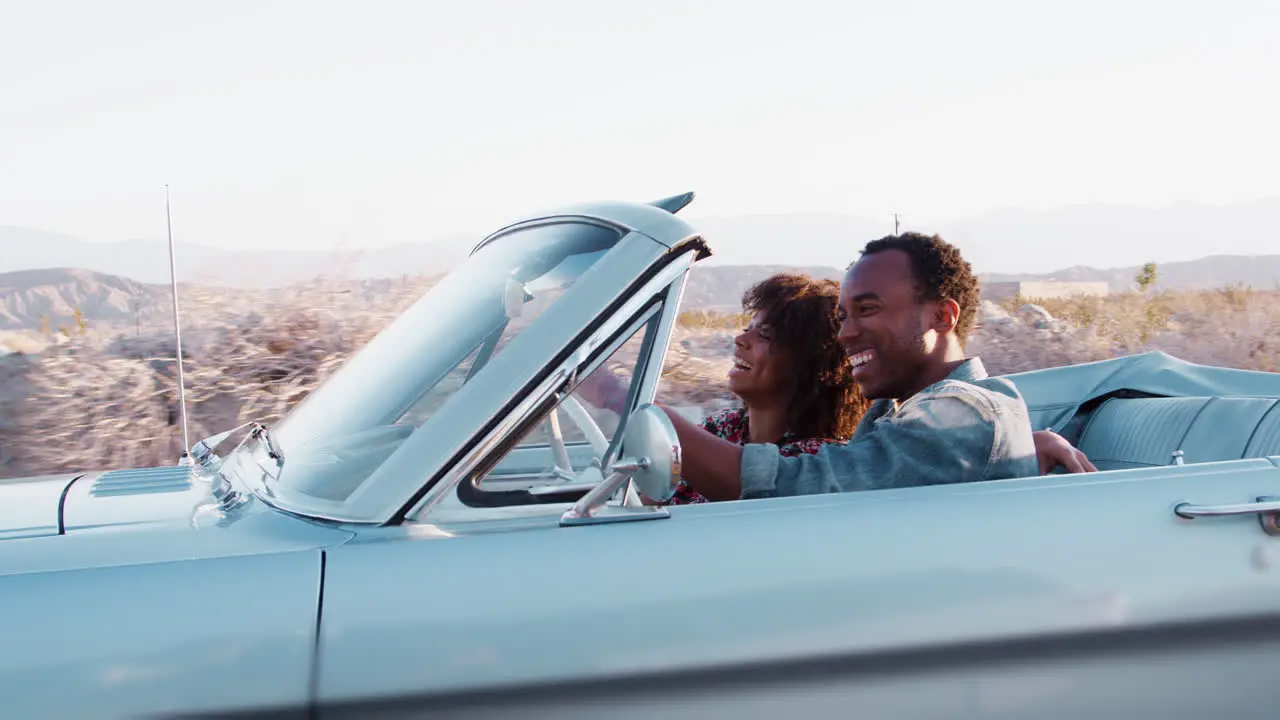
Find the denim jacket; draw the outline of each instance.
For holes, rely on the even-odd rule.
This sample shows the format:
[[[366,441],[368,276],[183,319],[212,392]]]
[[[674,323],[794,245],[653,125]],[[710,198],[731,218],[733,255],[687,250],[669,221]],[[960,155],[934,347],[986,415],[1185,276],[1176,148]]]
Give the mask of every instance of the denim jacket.
[[[976,357],[965,360],[945,379],[931,385],[904,401],[876,400],[864,416],[848,444],[828,445],[816,454],[782,458],[774,444],[745,444],[741,460],[741,495],[743,499],[893,488],[1036,476],[1039,471],[1027,407],[1016,387],[1007,378],[989,378],[980,359]]]

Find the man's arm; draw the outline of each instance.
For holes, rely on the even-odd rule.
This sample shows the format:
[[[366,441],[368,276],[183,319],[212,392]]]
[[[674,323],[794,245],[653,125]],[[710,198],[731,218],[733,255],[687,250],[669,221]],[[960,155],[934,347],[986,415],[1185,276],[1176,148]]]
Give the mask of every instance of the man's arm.
[[[950,392],[908,400],[895,415],[878,419],[874,430],[845,445],[827,445],[818,454],[784,458],[770,445],[746,445],[741,461],[741,496],[745,498],[785,496],[933,485],[975,481],[984,478],[993,459],[998,434],[1004,432],[996,427],[995,412],[984,400],[963,392]],[[1018,440],[1024,467],[1034,469],[1034,446],[1029,431]]]
[[[1069,473],[1097,472],[1097,469],[1083,452],[1071,445],[1066,439],[1054,432],[1047,430],[1033,432],[1038,461],[1041,474],[1048,474],[1051,470],[1060,465]]]
[[[712,500],[730,500],[742,497],[745,476],[750,496],[792,495],[959,482],[978,479],[985,472],[995,438],[995,428],[978,406],[956,397],[944,396],[910,403],[896,418],[881,420],[876,432],[847,445],[826,445],[819,453],[798,458],[783,458],[774,445],[755,444],[742,447],[717,437],[668,408],[663,407],[676,430],[682,449],[683,477],[690,487]],[[1033,446],[1041,474],[1061,462],[1069,473],[1097,471],[1088,458],[1057,434],[1047,431],[1033,432]]]
[[[751,444],[740,446],[707,433],[669,408],[663,408],[675,427],[682,449],[682,476],[690,487],[712,500],[812,494],[961,481],[975,475],[981,475],[992,452],[995,431],[979,409],[967,401],[950,395],[909,402],[896,417],[879,420],[875,431],[845,445],[827,445],[817,453],[788,458],[782,456],[774,444]],[[980,458],[979,467],[973,468],[973,458]]]

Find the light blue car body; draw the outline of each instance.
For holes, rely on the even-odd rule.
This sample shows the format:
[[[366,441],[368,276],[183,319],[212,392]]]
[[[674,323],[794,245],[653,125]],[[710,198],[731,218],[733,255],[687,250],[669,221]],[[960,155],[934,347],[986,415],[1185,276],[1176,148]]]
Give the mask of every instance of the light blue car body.
[[[300,512],[282,478],[263,489],[229,472],[235,503],[184,466],[24,478],[0,482],[0,717],[95,718],[296,710],[320,717],[361,716],[373,703],[399,697],[382,712],[411,708],[530,717],[836,716],[897,717],[1079,717],[1099,714],[1223,717],[1269,707],[1279,680],[1280,542],[1263,511],[1186,518],[1186,508],[1246,505],[1280,493],[1280,375],[1191,365],[1159,353],[1013,375],[1038,427],[1056,429],[1085,450],[1103,472],[970,484],[669,507],[640,522],[562,523],[580,492],[548,502],[467,504],[459,467],[536,467],[546,445],[516,444],[519,421],[542,416],[578,379],[552,370],[590,363],[593,325],[631,327],[629,313],[649,312],[629,407],[652,399],[688,267],[706,250],[698,233],[673,216],[688,197],[654,205],[596,204],[531,218],[513,229],[585,222],[615,225],[624,237],[538,318],[417,430],[364,470],[357,500],[312,501],[315,512]],[[282,469],[312,467],[284,428]],[[240,461],[270,469],[263,452],[244,449]],[[662,304],[656,311],[626,305],[642,295]]]

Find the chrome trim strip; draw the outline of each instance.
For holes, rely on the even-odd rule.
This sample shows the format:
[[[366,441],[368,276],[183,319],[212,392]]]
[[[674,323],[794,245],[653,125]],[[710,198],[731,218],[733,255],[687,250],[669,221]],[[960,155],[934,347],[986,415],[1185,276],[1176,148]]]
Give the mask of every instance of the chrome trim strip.
[[[483,239],[474,247],[473,252],[489,242],[518,228],[522,229],[534,224],[566,222],[589,222],[645,235],[667,248],[673,249],[701,236],[691,225],[680,217],[654,205],[623,202],[593,202],[562,207],[531,218],[524,219],[502,228]]]
[[[192,487],[190,466],[175,465],[162,467],[127,469],[107,472],[99,476],[91,485],[88,494],[93,497],[106,497],[173,492],[184,492]]]
[[[571,360],[556,370],[505,417],[498,422],[492,430],[463,457],[461,461],[449,468],[440,480],[435,482],[419,502],[405,516],[409,519],[419,519],[439,502],[449,492],[453,491],[460,480],[470,474],[471,470],[490,454],[503,440],[537,408],[552,399],[558,387],[570,377]]]
[[[661,268],[643,286],[652,289],[654,276],[674,279],[694,262],[709,254],[701,238],[688,223],[663,209],[647,204],[605,202],[586,204],[523,219],[490,235],[483,243],[515,231],[543,225],[586,223],[611,228],[630,228],[611,249],[606,258],[583,274],[568,292],[583,301],[553,304],[535,322],[540,332],[519,334],[508,346],[510,352],[498,354],[486,367],[491,371],[483,384],[467,383],[449,398],[443,409],[410,435],[346,497],[335,501],[295,491],[285,483],[271,484],[272,493],[258,496],[264,502],[284,512],[320,520],[364,526],[400,521],[409,505],[417,505],[445,475],[472,456],[465,449],[477,447],[481,433],[486,435],[498,425],[497,416],[517,411],[511,398],[535,392],[544,386],[536,378],[552,379],[546,367],[576,357],[567,353],[586,326],[600,326],[604,307],[618,307],[621,313],[633,307],[626,289],[653,271],[654,265],[674,260],[677,265]],[[531,363],[529,358],[546,358]]]
[[[618,232],[623,235],[636,232],[635,228],[595,215],[573,214],[555,214],[520,221],[502,228],[481,239],[473,248],[469,254],[474,254],[487,245],[498,240],[507,235],[544,226],[550,226],[568,223],[592,225]]]
[[[653,321],[654,316],[661,311],[663,299],[655,303],[645,310],[619,332],[610,343],[591,365],[579,371],[582,377],[588,376],[601,366],[611,355],[646,325]],[[619,418],[618,423],[605,454],[601,459],[602,464],[607,464],[617,451],[627,414],[623,413]],[[652,337],[660,331],[661,321],[651,333],[646,334],[642,342],[643,346],[637,356],[636,373],[643,373],[646,366],[647,349],[652,343]],[[635,406],[633,388],[628,388],[627,409]]]
[[[645,357],[641,359],[637,371],[643,373],[641,384],[628,406],[629,411],[644,404],[654,402],[658,382],[660,381],[665,360],[670,348],[670,341],[688,279],[688,271],[670,285],[663,300],[663,315],[654,334],[655,342],[649,347]],[[619,418],[618,428],[615,432],[614,439],[604,460],[607,462],[620,452],[622,439],[630,412]],[[618,497],[624,498],[634,490],[634,479],[628,476],[619,489]],[[699,257],[694,255],[694,261]]]
[[[677,281],[671,284],[664,299],[664,311],[669,310],[660,321],[657,333],[657,342],[650,350],[649,355],[646,359],[646,373],[641,385],[636,405],[653,402],[662,371],[662,366],[669,351],[671,338],[689,276],[686,271]],[[656,372],[647,372],[656,363]]]
[[[633,283],[653,273],[652,267],[672,254],[663,245],[640,233],[629,233],[616,243],[606,258],[583,274],[568,292],[579,301],[553,303],[534,322],[530,328],[511,339],[505,351],[494,356],[486,366],[487,378],[484,383],[468,382],[451,395],[442,408],[399,445],[349,496],[337,501],[296,493],[284,483],[272,485],[274,496],[262,500],[285,511],[318,519],[357,525],[381,525],[404,518],[404,511],[419,500],[427,487],[458,461],[481,433],[495,422],[495,416],[511,409],[512,399],[530,391],[557,361],[573,359],[569,349],[586,327],[599,325],[603,307],[628,307]]]

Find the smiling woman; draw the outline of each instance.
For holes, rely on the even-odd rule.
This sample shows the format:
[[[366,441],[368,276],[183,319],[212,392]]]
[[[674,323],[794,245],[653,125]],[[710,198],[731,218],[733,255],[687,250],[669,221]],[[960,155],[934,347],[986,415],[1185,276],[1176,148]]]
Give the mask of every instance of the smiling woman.
[[[836,313],[840,286],[833,280],[817,280],[804,274],[784,273],[775,275],[749,288],[743,295],[743,311],[753,315],[749,324],[735,339],[734,363],[728,374],[728,386],[742,401],[742,406],[717,412],[701,422],[704,430],[735,443],[773,443],[786,456],[817,452],[825,444],[847,442],[867,406],[855,383],[847,355],[838,341]],[[687,504],[707,502],[706,498],[682,483],[668,504]]]

